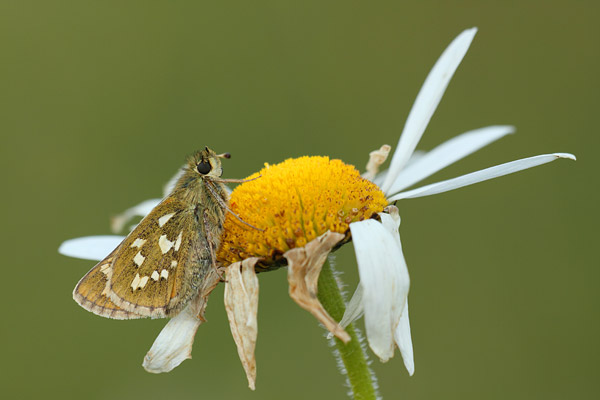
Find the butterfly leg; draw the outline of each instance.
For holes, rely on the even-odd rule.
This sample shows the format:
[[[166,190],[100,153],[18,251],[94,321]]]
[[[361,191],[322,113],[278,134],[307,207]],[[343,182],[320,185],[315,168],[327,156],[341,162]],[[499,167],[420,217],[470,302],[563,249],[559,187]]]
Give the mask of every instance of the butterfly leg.
[[[212,225],[209,225],[208,211],[204,209],[203,216],[204,224],[204,228],[207,240],[209,250],[211,258],[211,264],[215,272],[219,278],[221,282],[226,282],[226,279],[224,277],[223,272],[219,271],[217,265],[215,252],[216,250],[214,245],[216,242],[212,232],[208,229],[205,228]]]
[[[218,195],[210,182],[209,183],[208,181],[206,186],[209,190],[213,196],[214,199],[220,204],[223,209],[231,214],[238,220],[242,223],[250,227],[259,231],[264,232],[264,230],[254,226],[246,222],[242,219],[234,212],[230,209],[225,201]],[[253,180],[258,178],[254,178],[250,180]]]

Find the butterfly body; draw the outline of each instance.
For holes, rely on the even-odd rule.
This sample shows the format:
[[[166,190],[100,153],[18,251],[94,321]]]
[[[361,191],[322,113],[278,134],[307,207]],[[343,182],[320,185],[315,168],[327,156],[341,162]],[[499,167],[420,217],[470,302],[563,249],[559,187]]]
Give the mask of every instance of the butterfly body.
[[[112,253],[93,268],[78,283],[73,294],[75,300],[84,308],[98,315],[118,319],[129,319],[146,317],[161,318],[174,316],[180,311],[197,295],[205,296],[220,280],[216,267],[215,255],[219,245],[227,208],[228,193],[220,178],[222,173],[220,156],[206,147],[189,158],[182,174],[171,193],[149,213]]]

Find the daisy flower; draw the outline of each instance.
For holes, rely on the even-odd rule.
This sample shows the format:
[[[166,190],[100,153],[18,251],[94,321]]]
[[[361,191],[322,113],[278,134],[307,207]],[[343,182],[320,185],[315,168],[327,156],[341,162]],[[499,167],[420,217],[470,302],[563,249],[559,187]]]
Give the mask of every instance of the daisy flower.
[[[258,281],[255,273],[287,266],[291,297],[301,306],[313,314],[339,341],[338,350],[359,341],[350,324],[364,315],[368,346],[382,362],[389,360],[398,347],[409,374],[415,373],[407,300],[410,282],[399,234],[400,218],[396,205],[399,200],[433,195],[502,176],[563,158],[575,160],[575,156],[565,153],[544,154],[510,162],[411,190],[407,189],[438,171],[514,131],[512,126],[491,126],[466,132],[427,152],[414,152],[454,73],[472,42],[477,29],[473,28],[464,31],[447,47],[427,77],[413,105],[387,170],[378,172],[392,148],[386,145],[371,153],[366,172],[361,175],[355,167],[327,157],[302,157],[266,167],[248,178],[260,178],[241,184],[232,192],[220,248],[217,254],[218,262],[226,272],[225,303],[232,331],[250,386],[254,388],[256,369],[254,354],[257,332]],[[168,372],[189,357],[195,333],[203,318],[196,300],[166,324],[144,360],[144,367],[151,372]],[[327,282],[334,282],[332,292],[339,292],[334,278],[324,279],[321,272],[332,277],[331,270],[321,270],[331,251],[351,241],[354,247],[360,279],[359,285],[342,313],[332,311],[332,300],[326,300]],[[58,252],[73,257],[101,260],[124,239],[119,236],[95,236],[65,241]],[[161,199],[153,199],[142,203],[113,220],[113,228],[119,230],[134,216],[145,216]],[[357,390],[351,371],[347,371],[352,393]],[[239,222],[232,214],[258,229],[251,229]],[[341,356],[347,370],[346,355]]]

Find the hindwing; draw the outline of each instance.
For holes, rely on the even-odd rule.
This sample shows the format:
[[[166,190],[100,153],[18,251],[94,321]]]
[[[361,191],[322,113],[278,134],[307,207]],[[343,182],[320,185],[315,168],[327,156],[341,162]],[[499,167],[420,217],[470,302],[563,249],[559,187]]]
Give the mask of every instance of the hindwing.
[[[111,266],[114,260],[115,255],[119,248],[117,248],[108,256],[89,271],[77,284],[73,292],[73,297],[77,303],[87,310],[97,315],[109,318],[118,319],[132,319],[143,318],[144,316],[123,309],[114,304],[108,296],[105,290],[107,281],[106,272]]]

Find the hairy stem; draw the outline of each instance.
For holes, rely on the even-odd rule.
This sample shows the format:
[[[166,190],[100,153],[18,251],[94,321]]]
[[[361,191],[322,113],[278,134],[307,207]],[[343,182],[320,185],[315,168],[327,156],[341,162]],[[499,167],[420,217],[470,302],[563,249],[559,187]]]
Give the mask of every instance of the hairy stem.
[[[368,365],[368,360],[361,342],[360,333],[350,324],[345,329],[352,339],[346,344],[336,338],[332,339],[335,343],[336,354],[343,365],[341,372],[346,376],[351,391],[352,397],[356,400],[377,400],[376,379]],[[345,302],[332,266],[326,261],[321,271],[318,283],[318,298],[321,303],[329,314],[337,321],[341,320],[345,310]]]

